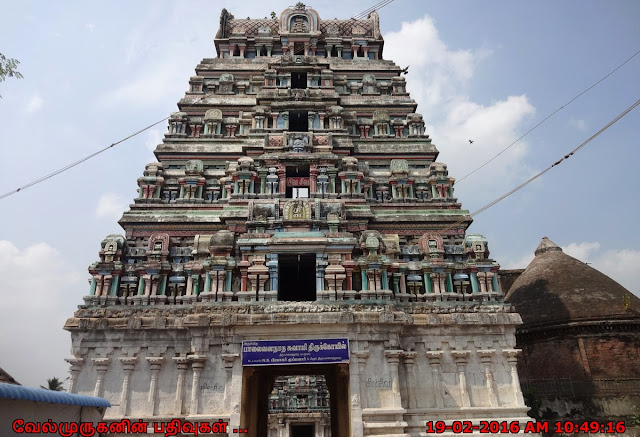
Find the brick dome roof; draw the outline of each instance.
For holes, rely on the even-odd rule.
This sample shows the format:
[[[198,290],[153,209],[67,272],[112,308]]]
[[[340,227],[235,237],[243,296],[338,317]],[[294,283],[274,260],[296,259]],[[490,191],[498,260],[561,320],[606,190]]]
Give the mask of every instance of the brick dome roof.
[[[504,299],[512,303],[523,319],[523,328],[529,328],[580,322],[613,322],[633,319],[640,322],[640,299],[609,277],[586,264],[564,253],[561,248],[544,236],[535,253],[535,258],[513,284]]]

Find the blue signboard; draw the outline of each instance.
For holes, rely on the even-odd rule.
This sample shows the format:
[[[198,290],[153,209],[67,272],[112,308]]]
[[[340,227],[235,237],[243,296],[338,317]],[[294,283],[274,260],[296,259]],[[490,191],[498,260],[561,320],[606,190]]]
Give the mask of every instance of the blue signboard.
[[[276,340],[242,341],[242,366],[277,365],[345,363],[349,362],[349,346],[347,338],[335,338],[331,339]]]

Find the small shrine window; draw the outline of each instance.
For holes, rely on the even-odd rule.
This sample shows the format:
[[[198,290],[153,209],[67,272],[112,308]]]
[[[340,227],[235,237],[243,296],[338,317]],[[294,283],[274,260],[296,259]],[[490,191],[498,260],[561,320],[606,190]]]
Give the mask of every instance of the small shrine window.
[[[308,132],[308,111],[289,111],[289,131],[294,132]]]
[[[316,266],[316,255],[312,253],[310,254],[287,255],[281,254],[278,261],[279,269],[279,280],[278,301],[316,301],[316,274],[315,270]]]
[[[291,74],[291,88],[296,89],[306,89],[307,87],[307,73],[305,72],[295,73],[295,72]]]

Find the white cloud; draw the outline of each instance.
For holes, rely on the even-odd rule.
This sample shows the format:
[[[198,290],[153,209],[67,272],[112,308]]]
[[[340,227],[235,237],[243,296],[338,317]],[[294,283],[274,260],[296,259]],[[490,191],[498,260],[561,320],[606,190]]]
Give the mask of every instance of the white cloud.
[[[117,219],[127,207],[128,203],[122,196],[114,193],[106,193],[99,198],[96,210],[96,217],[101,218]]]
[[[139,23],[125,38],[125,45],[123,50],[122,75],[118,85],[98,98],[98,105],[107,110],[119,108],[125,105],[131,107],[146,107],[165,102],[169,99],[174,105],[176,97],[184,94],[188,87],[188,77],[193,74],[193,66],[202,53],[195,53],[194,45],[189,42],[186,35],[179,38],[169,36],[162,30],[164,26],[170,27],[166,16],[167,12],[159,8],[148,8],[147,14],[139,19]]]
[[[610,250],[604,252],[593,258],[593,262],[592,267],[597,269],[606,274],[632,292],[640,297],[640,269],[637,267],[640,263],[640,250],[624,249]]]
[[[36,94],[36,95],[32,96],[30,100],[28,102],[25,109],[27,113],[32,113],[30,114],[37,112],[42,109],[44,105],[44,101],[40,96]]]
[[[591,255],[596,252],[600,249],[600,243],[596,242],[585,242],[581,243],[571,243],[566,246],[561,247],[565,253],[577,259],[585,262],[590,259]]]
[[[520,258],[514,260],[506,259],[501,264],[501,269],[523,269],[527,267],[534,257],[534,250],[532,249],[523,254]]]
[[[586,131],[587,129],[587,124],[585,120],[581,119],[577,119],[571,118],[568,123],[569,126],[580,131]]]
[[[99,104],[107,109],[117,108],[123,105],[138,107],[148,106],[162,101],[168,96],[178,96],[182,94],[186,91],[188,84],[188,79],[185,79],[185,70],[179,61],[175,63],[157,64],[149,68],[144,68],[132,79],[115,89],[110,91],[99,98]]]
[[[426,107],[426,102],[435,111],[440,104],[455,97],[458,93],[457,88],[466,83],[471,79],[476,64],[491,53],[487,49],[473,50],[450,50],[440,38],[434,22],[429,15],[412,22],[403,22],[399,32],[391,32],[385,35],[385,58],[393,60],[402,67],[410,65],[408,82],[411,88],[412,96],[424,105],[421,110],[426,114],[430,114],[431,110]],[[407,46],[409,41],[411,45],[410,50]]]
[[[67,376],[68,366],[63,360],[70,355],[70,334],[62,329],[65,321],[70,315],[69,309],[82,302],[79,297],[83,295],[83,273],[70,267],[57,250],[43,242],[19,250],[11,241],[0,240],[0,275],[3,279],[2,284],[2,298],[0,302],[0,330],[3,334],[0,344],[0,354],[3,368],[21,383],[25,385],[37,386],[46,383],[46,378],[57,377],[62,380]]]
[[[86,22],[85,27],[89,32],[93,32],[95,29],[95,25],[91,23],[87,23]]]
[[[563,246],[563,250],[569,255],[584,262],[588,263],[594,268],[605,274],[613,279],[635,294],[640,296],[640,271],[637,267],[640,262],[640,250],[626,249],[617,249],[602,251],[600,243],[596,242],[584,242],[580,243],[571,243],[567,246]]]
[[[150,38],[150,34],[156,30],[157,21],[162,19],[160,10],[154,7],[150,7],[144,17],[139,17],[137,26],[130,31],[126,37],[125,64],[128,65],[139,62],[144,63],[147,57],[154,50],[159,48],[155,38]]]
[[[536,111],[525,95],[503,97],[489,104],[482,104],[471,100],[464,92],[473,76],[476,65],[492,54],[487,48],[452,50],[440,39],[433,20],[427,16],[409,23],[403,23],[400,31],[385,35],[385,58],[395,60],[401,67],[411,64],[407,82],[409,91],[418,104],[418,112],[424,114],[428,132],[441,153],[438,160],[448,164],[450,175],[459,179],[478,167],[517,139],[525,130],[524,121]],[[527,142],[519,142],[486,168],[473,175],[456,187],[458,197],[482,204],[492,200],[512,186],[531,176],[535,171],[526,165]],[[407,41],[411,41],[411,50],[407,50]],[[469,140],[475,141],[471,146]]]

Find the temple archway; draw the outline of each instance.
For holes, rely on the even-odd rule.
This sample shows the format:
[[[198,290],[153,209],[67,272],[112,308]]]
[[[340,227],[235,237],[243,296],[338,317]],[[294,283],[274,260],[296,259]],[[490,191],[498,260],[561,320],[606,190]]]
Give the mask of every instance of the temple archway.
[[[247,437],[268,437],[269,396],[273,388],[275,379],[280,376],[293,375],[323,375],[330,394],[331,403],[330,408],[331,437],[351,437],[351,413],[349,386],[349,364],[340,364],[320,364],[314,365],[304,364],[298,365],[254,366],[244,366],[243,372],[240,427],[248,430]]]

